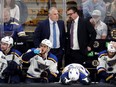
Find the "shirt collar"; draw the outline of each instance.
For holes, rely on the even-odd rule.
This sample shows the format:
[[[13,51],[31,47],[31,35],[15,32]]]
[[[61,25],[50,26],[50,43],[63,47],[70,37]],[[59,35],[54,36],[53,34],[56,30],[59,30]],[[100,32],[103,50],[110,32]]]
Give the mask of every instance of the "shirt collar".
[[[53,22],[49,17],[49,20],[50,24],[53,24],[54,20]]]
[[[74,21],[76,24],[78,22],[79,18],[78,16]]]

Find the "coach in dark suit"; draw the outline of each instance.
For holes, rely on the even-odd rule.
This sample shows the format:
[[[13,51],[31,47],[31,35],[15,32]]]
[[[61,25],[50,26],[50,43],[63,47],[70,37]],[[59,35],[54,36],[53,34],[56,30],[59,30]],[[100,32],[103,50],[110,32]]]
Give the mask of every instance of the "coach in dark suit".
[[[49,39],[53,44],[53,48],[52,46],[51,52],[56,55],[58,59],[58,64],[59,62],[58,66],[59,70],[62,66],[62,60],[64,52],[65,36],[65,26],[63,21],[61,20],[59,20],[59,14],[57,8],[53,7],[52,6],[49,10],[49,18],[41,22],[39,22],[39,23],[36,29],[35,28],[34,37],[34,44],[37,48],[39,46],[41,41],[44,39]]]
[[[66,54],[65,59],[66,65],[70,63],[78,63],[83,64],[84,61],[86,61],[86,59],[88,51],[91,51],[92,49],[93,43],[95,39],[96,35],[96,32],[92,25],[91,26],[90,22],[85,20],[79,16],[79,12],[76,7],[71,7],[67,9],[67,16],[68,16],[70,21],[67,22],[67,30],[66,43],[67,43],[66,50]],[[72,27],[73,25],[73,29]]]

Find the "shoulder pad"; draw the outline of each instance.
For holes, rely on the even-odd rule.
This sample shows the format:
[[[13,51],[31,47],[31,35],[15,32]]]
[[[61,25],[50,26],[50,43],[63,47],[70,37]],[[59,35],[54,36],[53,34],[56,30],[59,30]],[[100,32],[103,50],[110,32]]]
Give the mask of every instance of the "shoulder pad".
[[[104,57],[102,56],[107,56],[107,53],[104,53],[100,55],[99,58]]]
[[[52,60],[54,62],[58,62],[58,60],[56,56],[51,53],[50,53],[48,57],[48,60]]]
[[[11,24],[20,25],[16,22],[11,22]]]

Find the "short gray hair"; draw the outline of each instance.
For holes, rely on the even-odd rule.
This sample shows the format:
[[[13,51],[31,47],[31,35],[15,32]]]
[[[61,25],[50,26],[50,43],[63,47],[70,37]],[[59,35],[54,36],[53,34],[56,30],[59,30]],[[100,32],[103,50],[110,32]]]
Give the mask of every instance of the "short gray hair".
[[[51,14],[53,10],[57,10],[57,8],[55,7],[51,7],[48,12],[50,13],[48,14]]]

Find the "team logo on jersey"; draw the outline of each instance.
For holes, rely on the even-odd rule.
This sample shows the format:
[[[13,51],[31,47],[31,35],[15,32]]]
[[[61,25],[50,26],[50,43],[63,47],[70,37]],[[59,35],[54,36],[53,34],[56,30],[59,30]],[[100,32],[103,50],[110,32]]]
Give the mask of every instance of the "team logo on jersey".
[[[3,56],[0,57],[3,59],[5,59],[5,57]]]
[[[42,69],[47,69],[49,67],[46,65],[38,62],[38,68],[44,70]]]

